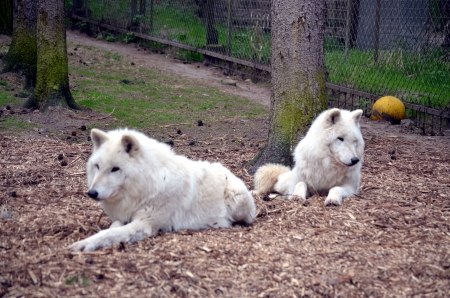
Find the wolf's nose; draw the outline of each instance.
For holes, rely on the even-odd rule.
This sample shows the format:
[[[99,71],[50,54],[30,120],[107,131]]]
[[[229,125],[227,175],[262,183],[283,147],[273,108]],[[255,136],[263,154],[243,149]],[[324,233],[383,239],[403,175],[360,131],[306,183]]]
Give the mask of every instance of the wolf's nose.
[[[350,159],[352,160],[351,161],[352,165],[354,165],[358,163],[359,162],[359,158],[355,157],[354,157]]]
[[[88,194],[88,196],[94,199],[96,199],[98,196],[98,192],[95,190],[89,190],[87,194]]]

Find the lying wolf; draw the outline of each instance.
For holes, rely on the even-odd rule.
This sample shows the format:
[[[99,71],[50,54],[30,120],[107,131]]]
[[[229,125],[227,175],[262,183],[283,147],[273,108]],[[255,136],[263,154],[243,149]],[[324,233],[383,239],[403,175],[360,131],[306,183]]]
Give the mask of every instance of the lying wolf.
[[[254,184],[256,193],[264,195],[271,192],[276,192],[289,198],[295,196],[303,200],[316,192],[327,196],[324,205],[341,205],[343,198],[357,194],[359,190],[362,164],[364,156],[364,141],[360,129],[360,121],[363,111],[357,110],[351,112],[334,108],[323,112],[314,121],[306,135],[295,148],[293,155],[295,164],[292,170],[285,166],[277,164],[268,164],[259,168],[254,177]]]
[[[211,163],[204,161],[194,161],[174,153],[168,145],[158,142],[136,131],[124,129],[105,132],[93,128],[91,134],[93,152],[87,164],[88,195],[98,202],[113,222],[110,227],[86,239],[74,243],[67,248],[73,251],[91,251],[123,242],[132,243],[154,235],[159,231],[176,231],[184,229],[228,228],[234,221],[250,225],[255,217],[256,207],[252,196],[243,182],[219,163]]]

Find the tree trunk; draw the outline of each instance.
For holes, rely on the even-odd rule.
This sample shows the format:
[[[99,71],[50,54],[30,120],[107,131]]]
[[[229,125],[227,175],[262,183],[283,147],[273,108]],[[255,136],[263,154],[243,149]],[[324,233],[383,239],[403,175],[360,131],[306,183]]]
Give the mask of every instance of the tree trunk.
[[[325,4],[324,0],[284,0],[272,2],[272,12],[271,65],[272,69],[271,78],[271,97],[270,122],[268,144],[263,150],[251,163],[250,173],[254,173],[258,167],[269,162],[291,165],[292,161],[291,154],[296,144],[298,132],[305,133],[307,125],[322,111],[327,108],[325,83],[326,83],[324,67],[324,34]]]
[[[35,96],[28,101],[27,106],[45,110],[49,105],[60,105],[77,109],[81,108],[75,102],[71,94],[69,87],[67,50],[66,45],[66,34],[64,4],[64,0],[38,0],[37,40],[37,82],[35,92]]]
[[[13,0],[13,32],[11,45],[5,59],[5,66],[3,71],[7,72],[12,71],[24,71],[26,78],[26,83],[25,88],[34,87],[36,83],[36,65],[37,61],[36,44],[36,25],[37,15],[36,10],[37,6],[35,0]]]
[[[13,1],[11,0],[0,0],[0,34],[5,34],[10,35],[12,34],[13,22]]]

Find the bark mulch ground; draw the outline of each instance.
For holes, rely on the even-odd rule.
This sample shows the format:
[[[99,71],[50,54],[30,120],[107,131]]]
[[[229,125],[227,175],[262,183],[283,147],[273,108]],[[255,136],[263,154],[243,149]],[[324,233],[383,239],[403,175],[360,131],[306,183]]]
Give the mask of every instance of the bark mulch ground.
[[[37,138],[0,134],[0,297],[74,297],[79,296],[98,297],[374,297],[450,297],[450,159],[448,138],[422,136],[399,130],[385,124],[372,124],[365,120],[363,131],[366,142],[366,154],[360,195],[345,200],[342,207],[323,207],[324,198],[312,197],[306,203],[257,197],[258,215],[252,227],[235,226],[229,229],[164,233],[132,245],[118,245],[91,253],[71,253],[64,248],[75,241],[107,228],[110,223],[97,204],[86,196],[85,164],[92,147],[88,142],[75,143],[42,136]],[[260,150],[255,146],[249,146],[245,139],[231,147],[223,146],[220,138],[197,139],[195,149],[189,135],[175,136],[175,150],[194,159],[219,160],[242,178],[251,188],[252,179],[241,166],[253,158]]]

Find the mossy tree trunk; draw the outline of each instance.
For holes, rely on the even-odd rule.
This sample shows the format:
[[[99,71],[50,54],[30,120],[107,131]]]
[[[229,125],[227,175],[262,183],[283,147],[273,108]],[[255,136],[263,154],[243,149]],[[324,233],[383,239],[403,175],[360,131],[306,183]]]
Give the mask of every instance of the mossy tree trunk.
[[[13,32],[11,45],[5,59],[4,72],[17,71],[23,71],[26,76],[26,83],[25,88],[34,87],[36,83],[36,65],[37,61],[36,42],[36,35],[37,5],[35,0],[13,0]]]
[[[268,144],[263,150],[253,161],[249,172],[254,173],[258,167],[269,162],[291,165],[291,154],[296,144],[296,137],[298,132],[305,133],[307,125],[322,111],[327,108],[325,83],[326,83],[324,64],[324,36],[325,0],[277,0],[272,2],[271,14],[272,12],[271,63],[272,70],[271,77],[271,98],[270,121]]]
[[[37,81],[35,91],[35,96],[30,99],[27,104],[28,107],[33,107],[45,110],[48,106],[59,105],[76,109],[81,108],[74,100],[71,94],[69,86],[67,49],[66,42],[66,28],[65,23],[64,0],[38,0],[37,37]]]

